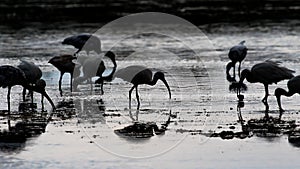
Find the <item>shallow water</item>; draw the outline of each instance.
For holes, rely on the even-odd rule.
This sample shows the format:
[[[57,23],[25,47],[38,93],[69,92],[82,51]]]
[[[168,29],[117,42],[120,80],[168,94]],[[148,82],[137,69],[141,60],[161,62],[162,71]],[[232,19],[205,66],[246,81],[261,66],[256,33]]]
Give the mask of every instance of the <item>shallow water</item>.
[[[275,23],[267,20],[260,23],[223,23],[198,26],[208,38],[201,41],[182,29],[176,33],[186,33],[185,40],[191,41],[192,47],[200,57],[196,57],[180,40],[171,37],[154,34],[130,35],[116,44],[114,43],[124,31],[106,30],[106,34],[101,35],[103,43],[105,49],[113,45],[113,50],[117,55],[118,69],[131,65],[144,65],[165,71],[166,77],[172,91],[172,100],[168,102],[167,92],[164,86],[160,81],[155,87],[143,86],[139,88],[141,100],[141,109],[138,115],[139,121],[155,121],[159,126],[168,120],[170,110],[175,115],[164,134],[145,139],[136,139],[120,137],[114,133],[114,129],[119,129],[132,123],[128,108],[128,92],[132,85],[119,79],[104,84],[104,95],[99,95],[99,91],[89,92],[89,85],[79,85],[81,92],[75,92],[71,98],[69,91],[69,75],[65,75],[63,82],[64,97],[59,97],[58,86],[59,71],[47,62],[51,57],[67,53],[71,54],[76,51],[73,47],[60,45],[64,37],[81,32],[94,32],[104,24],[57,24],[51,27],[38,23],[29,24],[22,28],[15,28],[7,26],[0,26],[0,64],[18,65],[20,58],[31,61],[40,66],[43,71],[43,77],[47,83],[47,92],[55,103],[73,98],[77,114],[67,118],[56,117],[48,124],[45,132],[37,136],[28,138],[25,143],[9,145],[2,144],[0,154],[1,168],[139,168],[274,168],[299,168],[298,157],[300,153],[299,148],[288,142],[288,135],[284,134],[271,137],[259,137],[255,135],[249,138],[224,140],[218,137],[209,137],[214,131],[219,132],[223,130],[241,131],[241,124],[237,122],[238,118],[236,109],[237,103],[236,94],[228,90],[229,84],[225,78],[225,66],[228,61],[227,57],[228,49],[242,40],[246,40],[246,44],[249,49],[247,57],[243,64],[243,68],[249,68],[254,64],[267,59],[281,60],[283,65],[292,69],[298,74],[299,70],[299,21],[292,20]],[[242,110],[243,120],[257,119],[263,117],[265,108],[261,101],[265,91],[261,84],[247,84],[248,90],[245,94],[245,106]],[[299,95],[288,98],[282,98],[283,107],[286,111],[283,116],[283,120],[295,120],[298,125]],[[276,98],[272,95],[276,87],[286,87],[286,81],[270,86],[269,90],[271,94],[269,98],[270,116],[278,117]],[[16,86],[12,91],[12,110],[17,111],[21,98],[21,88]],[[2,96],[1,109],[6,109],[6,88],[0,91]],[[1,130],[7,129],[6,118],[1,118]],[[40,99],[39,94],[34,95],[40,111]],[[133,107],[137,106],[133,91]],[[105,62],[109,67],[113,67],[107,58]],[[50,107],[45,100],[46,107],[50,112]],[[79,57],[86,55],[83,51]],[[146,47],[142,51],[140,46]]]

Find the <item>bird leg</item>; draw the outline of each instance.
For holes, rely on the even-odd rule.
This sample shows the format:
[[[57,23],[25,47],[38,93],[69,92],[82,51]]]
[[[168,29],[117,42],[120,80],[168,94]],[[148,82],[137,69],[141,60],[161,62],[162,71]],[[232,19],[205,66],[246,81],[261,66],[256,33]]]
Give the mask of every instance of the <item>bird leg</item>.
[[[235,80],[235,65],[234,63],[233,70],[233,77]]]
[[[265,96],[262,100],[262,102],[267,104],[268,94],[269,96],[268,88],[268,84],[264,84],[265,90]]]
[[[129,110],[131,110],[131,96],[132,92],[135,87],[134,85],[129,91]]]
[[[8,106],[8,115],[10,115],[10,94],[11,88],[9,85],[8,90],[7,98]]]
[[[265,116],[266,120],[269,120],[269,113],[268,115],[269,111],[269,106],[267,102],[264,102],[265,108]]]
[[[23,98],[23,102],[25,102],[26,89],[23,87],[23,93],[22,91]]]
[[[71,73],[70,76],[70,90],[72,94],[73,81],[73,73]]]
[[[41,98],[42,110],[43,113],[44,111],[44,96],[42,94]]]
[[[93,90],[93,85],[92,80],[93,79],[89,78],[88,83],[90,83],[91,91],[91,95]]]
[[[138,92],[138,86],[136,86],[136,94],[137,104],[138,102],[137,106],[137,110],[139,110],[140,106],[140,102]]]
[[[62,78],[64,73],[61,72],[59,82],[59,88],[60,94],[62,97],[62,88],[61,90]]]
[[[240,74],[241,66],[241,62],[239,62],[238,72],[239,80],[240,78]]]
[[[31,98],[31,105],[32,113],[34,111],[33,106],[33,91],[31,90],[29,91]]]
[[[101,79],[100,85],[101,91],[102,96],[104,94],[103,85],[104,82],[102,78]]]

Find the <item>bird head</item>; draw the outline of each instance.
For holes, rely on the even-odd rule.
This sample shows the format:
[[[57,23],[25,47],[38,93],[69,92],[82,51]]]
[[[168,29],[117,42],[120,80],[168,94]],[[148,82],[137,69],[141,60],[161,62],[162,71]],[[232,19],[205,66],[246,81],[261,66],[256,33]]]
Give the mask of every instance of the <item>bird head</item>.
[[[249,69],[244,69],[241,73],[241,75],[239,83],[243,83],[244,79],[249,77],[249,76],[251,73]]]
[[[281,88],[277,88],[274,93],[274,94],[278,100],[278,97],[279,99],[281,95],[285,95],[287,92],[283,89]]]
[[[171,99],[171,92],[168,84],[166,80],[165,81],[165,77],[164,73],[160,72],[156,72],[154,75],[154,78],[152,79],[156,80],[157,79],[158,80],[159,79],[164,83],[168,90],[169,94],[169,99]]]
[[[52,100],[47,93],[45,89],[46,85],[46,84],[45,80],[41,79],[38,79],[40,80],[37,80],[35,84],[26,86],[25,88],[26,88],[33,91],[41,94],[48,100],[51,105],[53,109],[54,112],[55,110],[55,106]]]
[[[283,110],[281,106],[281,98],[280,100],[281,95],[287,95],[287,91],[285,91],[285,90],[281,88],[277,88],[275,91],[274,95],[276,96],[277,101],[279,108],[280,112],[283,112]]]

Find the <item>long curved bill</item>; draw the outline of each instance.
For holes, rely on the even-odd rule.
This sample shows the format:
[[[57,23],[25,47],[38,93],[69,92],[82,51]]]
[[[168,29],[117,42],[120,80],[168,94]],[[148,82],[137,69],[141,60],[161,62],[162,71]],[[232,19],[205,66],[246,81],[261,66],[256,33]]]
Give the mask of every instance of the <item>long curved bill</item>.
[[[171,92],[168,84],[166,80],[164,78],[160,80],[164,83],[168,90],[169,94],[169,99],[171,99]]]
[[[52,107],[52,111],[55,111],[56,109],[56,108],[52,100],[48,95],[45,90],[42,94],[45,98],[46,96],[47,101],[48,100]]]

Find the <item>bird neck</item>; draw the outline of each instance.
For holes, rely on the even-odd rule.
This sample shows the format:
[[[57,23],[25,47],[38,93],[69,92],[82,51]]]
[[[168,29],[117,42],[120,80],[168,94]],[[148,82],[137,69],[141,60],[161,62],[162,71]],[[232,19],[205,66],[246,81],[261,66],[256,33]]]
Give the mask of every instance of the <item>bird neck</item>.
[[[240,81],[241,82],[245,81],[244,80],[244,79],[248,79],[246,80],[251,83],[256,82],[251,71],[247,69],[246,69],[242,71]]]
[[[287,91],[281,88],[277,88],[275,91],[275,96],[280,98],[281,94],[282,95],[289,97],[293,95],[294,93],[290,91]]]
[[[226,66],[226,75],[228,76],[231,68],[233,67],[233,63],[231,62],[229,62]]]
[[[151,80],[148,84],[152,86],[156,84],[158,80],[158,78],[153,78],[152,81]]]
[[[113,77],[114,74],[117,68],[117,65],[115,60],[110,58],[114,66],[112,72],[107,76],[103,76],[102,79],[106,81],[112,81]]]

